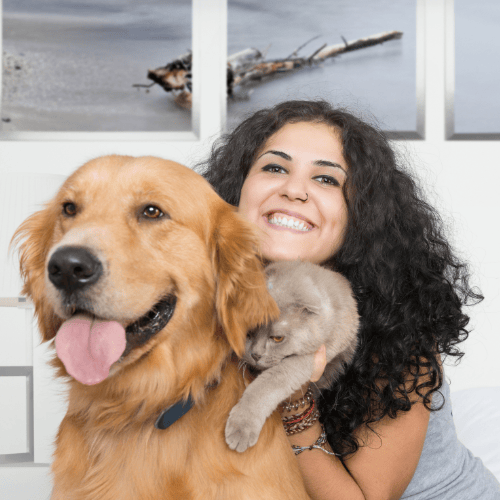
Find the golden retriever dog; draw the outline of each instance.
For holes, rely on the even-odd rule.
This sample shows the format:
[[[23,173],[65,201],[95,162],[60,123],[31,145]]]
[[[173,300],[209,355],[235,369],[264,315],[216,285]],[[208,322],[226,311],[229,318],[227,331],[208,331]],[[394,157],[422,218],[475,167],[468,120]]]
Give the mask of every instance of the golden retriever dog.
[[[153,157],[104,156],[86,163],[68,178],[56,196],[40,211],[33,214],[19,227],[12,241],[18,245],[24,294],[33,300],[43,342],[51,341],[56,351],[52,364],[68,383],[68,409],[58,431],[52,471],[54,486],[51,500],[143,500],[308,499],[293,451],[284,433],[278,413],[269,418],[257,444],[243,453],[230,450],[223,434],[228,414],[245,390],[245,380],[238,369],[236,355],[242,355],[247,331],[280,315],[278,308],[268,293],[258,254],[258,241],[252,227],[235,213],[235,209],[221,200],[203,178],[183,165]],[[161,425],[164,409],[191,406],[178,420]]]

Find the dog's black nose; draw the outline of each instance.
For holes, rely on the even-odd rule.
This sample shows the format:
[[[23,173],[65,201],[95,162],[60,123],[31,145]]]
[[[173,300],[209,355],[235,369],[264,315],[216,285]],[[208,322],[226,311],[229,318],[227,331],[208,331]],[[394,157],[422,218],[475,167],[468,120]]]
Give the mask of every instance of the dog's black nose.
[[[261,358],[262,356],[258,354],[254,353],[250,355],[252,356],[252,357],[257,363]]]
[[[59,249],[53,254],[48,264],[48,272],[49,278],[56,288],[69,292],[86,287],[96,282],[102,274],[103,268],[102,263],[86,249],[82,247],[65,246]]]

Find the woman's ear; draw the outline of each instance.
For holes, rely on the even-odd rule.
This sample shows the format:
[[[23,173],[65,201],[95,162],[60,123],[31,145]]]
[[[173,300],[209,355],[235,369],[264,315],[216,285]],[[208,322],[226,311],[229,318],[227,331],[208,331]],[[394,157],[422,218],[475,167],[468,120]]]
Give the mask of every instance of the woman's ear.
[[[11,248],[17,248],[19,254],[20,272],[23,283],[22,294],[28,297],[33,301],[40,331],[43,341],[48,341],[55,336],[62,321],[54,313],[46,298],[45,289],[45,264],[53,236],[54,225],[57,215],[53,206],[49,205],[45,209],[34,213],[23,222],[15,232],[10,244]]]
[[[219,321],[229,343],[238,356],[243,356],[247,332],[256,327],[274,320],[279,316],[279,310],[274,300],[267,291],[265,276],[258,252],[258,238],[250,223],[241,218],[230,205],[225,205],[219,213],[216,222],[212,245],[212,256],[216,277],[216,306]]]

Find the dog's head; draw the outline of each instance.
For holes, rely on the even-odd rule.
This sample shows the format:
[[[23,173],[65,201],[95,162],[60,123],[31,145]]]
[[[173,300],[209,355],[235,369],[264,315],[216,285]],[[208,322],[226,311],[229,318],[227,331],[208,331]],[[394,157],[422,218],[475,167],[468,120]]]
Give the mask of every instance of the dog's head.
[[[161,361],[177,365],[180,358],[191,360],[187,365],[199,364],[198,371],[233,350],[242,355],[247,331],[276,317],[280,312],[268,293],[258,254],[258,240],[252,227],[235,213],[235,209],[221,200],[203,178],[186,167],[173,162],[151,157],[107,156],[90,161],[68,178],[54,199],[24,222],[12,239],[19,244],[21,273],[24,280],[23,293],[33,300],[43,340],[48,341],[55,337],[63,323],[77,314],[88,320],[89,325],[113,323],[117,329],[126,330],[118,361],[111,363],[111,375],[148,357],[155,351],[162,351]],[[193,377],[192,371],[183,375],[181,367],[176,366],[176,378]]]

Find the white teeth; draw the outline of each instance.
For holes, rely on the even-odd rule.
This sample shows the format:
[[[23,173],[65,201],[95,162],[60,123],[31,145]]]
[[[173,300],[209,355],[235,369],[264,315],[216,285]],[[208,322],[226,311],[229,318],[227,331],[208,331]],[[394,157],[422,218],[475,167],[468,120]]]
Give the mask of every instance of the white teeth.
[[[290,219],[285,218],[287,217],[279,217],[274,215],[267,219],[272,224],[273,224],[294,229],[301,231],[306,232],[310,230],[304,222],[300,222],[296,220]]]

